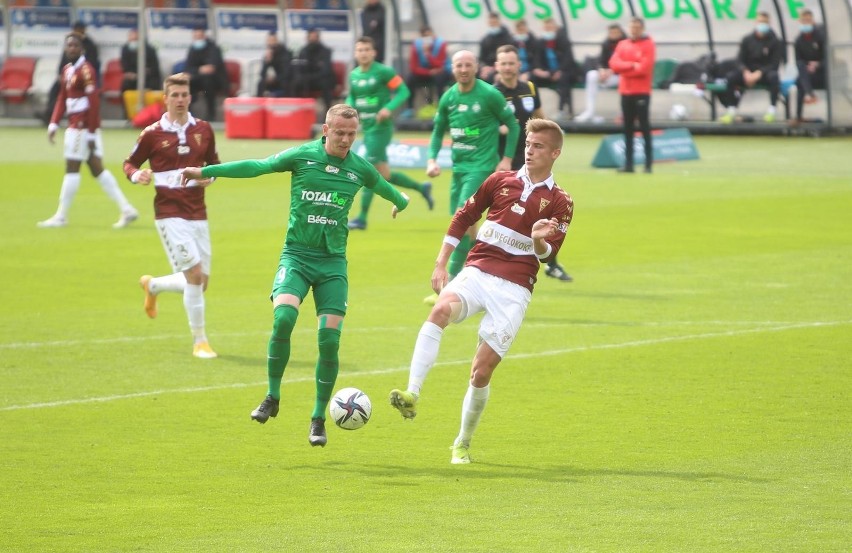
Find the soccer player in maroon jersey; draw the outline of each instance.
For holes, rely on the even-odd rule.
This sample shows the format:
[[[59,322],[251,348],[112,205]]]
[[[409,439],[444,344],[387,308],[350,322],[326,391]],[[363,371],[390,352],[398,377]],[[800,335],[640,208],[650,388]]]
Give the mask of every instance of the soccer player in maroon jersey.
[[[439,296],[417,338],[411,363],[407,390],[391,390],[390,402],[407,419],[416,417],[416,405],[424,380],[437,358],[443,331],[451,323],[458,323],[480,312],[485,312],[479,327],[479,343],[472,363],[469,386],[463,403],[460,433],[452,445],[452,464],[470,464],[470,441],[489,396],[489,384],[494,371],[509,349],[518,332],[530,300],[540,263],[554,257],[560,248],[573,215],[573,199],[554,182],[552,166],[561,153],[563,134],[557,123],[546,119],[531,119],[526,123],[525,164],[519,171],[499,171],[492,174],[454,216],[437,258],[431,281],[432,287]],[[474,225],[487,210],[486,219],[478,230],[476,241],[461,272],[450,282],[447,266],[450,255],[468,228]]]
[[[138,218],[138,213],[121,191],[113,174],[103,166],[103,142],[100,130],[99,93],[95,69],[83,54],[83,37],[75,32],[66,36],[64,46],[66,57],[71,61],[63,67],[60,76],[60,92],[48,126],[48,139],[52,145],[55,141],[55,136],[64,115],[68,114],[68,126],[64,135],[64,153],[66,168],[61,188],[58,209],[52,217],[36,224],[43,228],[67,226],[69,209],[80,186],[80,168],[84,160],[104,191],[120,208],[120,218],[112,227],[123,228]]]
[[[160,120],[142,131],[130,155],[124,162],[124,172],[132,183],[145,185],[154,184],[156,193],[154,203],[156,226],[174,273],[160,277],[142,276],[139,282],[145,293],[144,308],[150,318],[157,316],[157,295],[161,292],[181,293],[194,340],[193,355],[200,358],[214,358],[218,355],[210,348],[205,329],[205,303],[204,294],[209,280],[211,261],[211,247],[207,217],[204,185],[209,184],[210,179],[191,180],[186,187],[181,186],[181,170],[186,167],[216,164],[220,162],[216,148],[214,132],[208,122],[193,117],[189,111],[191,100],[189,74],[181,73],[168,77],[164,82],[164,98],[167,111]],[[140,169],[147,160],[150,168]]]

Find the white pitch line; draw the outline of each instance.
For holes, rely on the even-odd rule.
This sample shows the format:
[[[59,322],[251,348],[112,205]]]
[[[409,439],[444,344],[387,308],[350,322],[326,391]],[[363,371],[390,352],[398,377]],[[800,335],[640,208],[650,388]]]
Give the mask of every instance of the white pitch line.
[[[576,347],[530,353],[515,354],[507,356],[508,359],[522,359],[609,349],[617,349],[691,340],[709,339],[767,332],[776,332],[806,328],[814,328],[838,326],[852,324],[852,320],[799,323],[773,327],[766,327],[718,332],[666,337],[617,343]],[[0,407],[0,412],[7,411],[27,410],[83,404],[107,402],[168,394],[193,393],[262,386],[265,382],[237,383],[200,387],[159,390],[90,398],[65,400]],[[409,367],[400,367],[346,374],[348,378],[355,377],[381,375],[407,371]],[[470,363],[469,359],[439,362],[435,366],[448,366]],[[314,381],[313,377],[287,379],[283,384],[294,384]]]

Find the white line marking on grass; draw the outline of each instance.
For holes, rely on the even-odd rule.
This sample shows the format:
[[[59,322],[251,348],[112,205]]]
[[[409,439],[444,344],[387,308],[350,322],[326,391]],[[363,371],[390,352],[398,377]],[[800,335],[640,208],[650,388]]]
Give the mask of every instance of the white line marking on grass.
[[[838,326],[852,324],[852,320],[799,323],[772,327],[765,327],[678,336],[674,336],[609,344],[575,347],[553,350],[507,355],[508,359],[523,359],[599,350],[628,348],[682,341],[736,336],[766,332],[779,332],[789,330]],[[126,394],[79,399],[74,399],[0,407],[0,412],[6,411],[27,410],[93,403],[97,403],[169,394],[193,393],[264,386],[266,382],[255,382],[253,383],[237,383],[199,387],[159,390]],[[346,376],[350,377],[381,375],[407,371],[409,367],[397,367],[388,369],[351,373]],[[285,380],[283,385],[310,382],[314,382],[314,377],[302,377]],[[469,363],[470,359],[439,362],[434,366],[449,366]]]

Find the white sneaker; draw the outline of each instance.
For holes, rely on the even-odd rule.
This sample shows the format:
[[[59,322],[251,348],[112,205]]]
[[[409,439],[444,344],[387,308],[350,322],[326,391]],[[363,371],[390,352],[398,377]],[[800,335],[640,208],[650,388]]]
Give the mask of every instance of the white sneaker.
[[[43,221],[37,222],[37,227],[42,228],[53,228],[64,227],[67,225],[67,221],[63,218],[55,215],[48,219]]]
[[[471,460],[469,452],[469,446],[462,443],[457,443],[450,447],[452,452],[451,457],[451,464],[470,464]]]
[[[138,219],[139,215],[138,211],[132,208],[122,213],[118,221],[112,225],[113,228],[118,229],[125,228],[130,224]]]
[[[592,122],[596,124],[601,124],[605,122],[605,118],[602,116],[595,116],[592,118]]]
[[[593,112],[587,111],[583,111],[583,112],[576,117],[575,116],[575,121],[580,122],[586,122],[591,120],[594,116]]]

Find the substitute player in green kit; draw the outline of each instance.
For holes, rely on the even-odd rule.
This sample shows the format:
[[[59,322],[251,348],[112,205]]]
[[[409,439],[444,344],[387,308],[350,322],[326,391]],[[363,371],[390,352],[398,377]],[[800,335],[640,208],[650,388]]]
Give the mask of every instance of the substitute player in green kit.
[[[252,419],[262,423],[278,414],[281,382],[290,354],[290,338],[298,316],[298,309],[311,288],[318,320],[318,359],[316,367],[316,398],[309,431],[309,441],[312,446],[324,446],[327,442],[325,427],[325,412],[333,391],[339,368],[338,353],[342,326],[347,308],[348,284],[346,250],[348,235],[347,219],[355,194],[364,186],[393,203],[392,217],[407,207],[409,199],[390,185],[369,162],[350,151],[358,129],[358,113],[354,108],[339,103],[328,110],[321,139],[284,151],[265,159],[242,160],[201,168],[192,167],[182,170],[182,180],[216,177],[249,178],[275,172],[292,172],[288,229],[271,293],[273,304],[273,327],[268,346],[267,372],[269,386],[267,396],[251,414]]]
[[[449,130],[452,142],[451,155],[453,166],[450,200],[450,213],[455,214],[493,172],[510,170],[519,134],[520,128],[512,110],[501,93],[493,86],[476,78],[478,65],[475,55],[471,51],[462,50],[454,54],[452,60],[452,72],[457,82],[441,96],[435,118],[429,149],[426,172],[429,177],[436,178],[442,170],[437,161],[445,132]],[[470,232],[463,237],[450,258],[448,272],[452,278],[462,269],[477,230],[472,226]],[[498,152],[499,128],[501,124],[508,128],[503,152]],[[424,299],[425,303],[434,305],[438,294],[433,294]]]
[[[349,78],[349,93],[345,103],[358,109],[363,131],[363,138],[366,150],[365,158],[372,163],[387,181],[401,188],[416,190],[426,201],[430,210],[435,206],[431,194],[432,186],[430,182],[420,183],[400,171],[391,171],[388,162],[387,148],[392,139],[394,129],[392,116],[392,112],[409,98],[410,92],[403,79],[390,67],[375,61],[376,51],[373,39],[369,37],[361,37],[355,43],[355,58],[358,65],[351,71]],[[363,230],[367,229],[367,218],[374,194],[368,187],[361,191],[361,210],[359,215],[349,221],[349,228]]]

